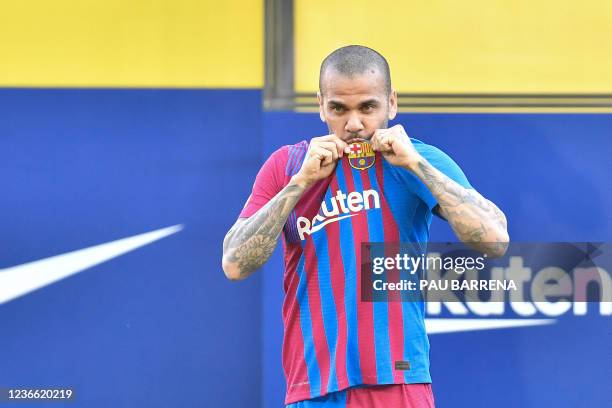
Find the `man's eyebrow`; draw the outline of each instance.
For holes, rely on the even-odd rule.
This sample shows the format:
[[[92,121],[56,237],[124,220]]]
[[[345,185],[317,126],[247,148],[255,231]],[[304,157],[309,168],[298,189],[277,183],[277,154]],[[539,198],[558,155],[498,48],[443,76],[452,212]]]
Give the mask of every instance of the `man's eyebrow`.
[[[330,105],[340,107],[346,107],[342,102],[334,100],[331,100],[327,103]]]
[[[373,99],[369,99],[360,103],[360,107],[372,105],[376,105],[380,104],[380,101],[377,99],[371,98]]]

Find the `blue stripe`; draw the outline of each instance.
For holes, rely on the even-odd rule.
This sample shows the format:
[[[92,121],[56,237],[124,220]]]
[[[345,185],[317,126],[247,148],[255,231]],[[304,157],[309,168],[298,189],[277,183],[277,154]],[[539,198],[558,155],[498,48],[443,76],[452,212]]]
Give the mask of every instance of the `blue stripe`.
[[[301,153],[297,148],[295,149],[294,150],[293,159],[291,165],[289,175],[292,176],[295,174],[296,174],[296,170],[297,164],[299,161],[300,153]]]
[[[328,391],[333,391],[338,389],[338,385],[336,367],[337,345],[338,339],[338,317],[337,317],[335,300],[332,287],[330,271],[330,264],[328,248],[328,240],[325,230],[320,230],[316,239],[316,252],[319,286],[324,327],[329,350],[330,362],[330,369],[329,380],[327,385]],[[331,198],[330,190],[328,187],[325,198],[328,203]]]
[[[297,216],[294,209],[294,211],[292,211],[291,223],[291,227],[292,235],[294,239],[294,243],[295,242],[299,241],[299,235],[297,229]]]
[[[310,313],[306,276],[304,270],[305,256],[302,254],[299,261],[297,271],[299,279],[296,296],[299,302],[300,314],[300,322],[304,343],[304,357],[306,362],[311,396],[315,396],[320,395],[321,389],[321,384],[320,369],[318,365],[315,352],[312,328],[312,321]]]
[[[403,316],[410,316],[410,319],[404,318],[404,332],[406,333],[404,341],[404,359],[411,361],[412,370],[404,372],[404,377],[407,381],[414,382],[426,382],[431,381],[429,374],[429,343],[424,326],[425,310],[425,303],[413,301],[403,302]],[[411,251],[418,254],[422,252],[426,252],[429,235],[429,229],[424,227],[423,231],[417,232],[417,236],[413,238],[414,245]],[[412,221],[427,219],[427,225],[431,219],[431,212],[428,206],[425,202],[420,202],[415,211]],[[414,372],[426,372],[428,377],[415,377]],[[420,246],[416,242],[422,243]]]
[[[304,157],[305,149],[304,143],[300,143],[289,147],[288,152],[289,157],[286,165],[285,174],[288,176],[292,176],[298,172]],[[285,230],[287,241],[291,243],[299,242],[299,235],[297,231],[296,222],[297,224],[295,210],[290,213],[286,226]]]
[[[376,355],[377,377],[377,382],[380,384],[393,383],[392,364],[391,359],[388,316],[388,303],[385,295],[378,301],[373,303],[374,339]],[[370,208],[367,212],[368,229],[370,242],[384,242],[384,235],[382,213],[382,209]],[[380,200],[382,201],[382,193],[379,188],[376,178],[374,165],[368,171],[371,187],[373,189],[379,193]],[[353,170],[355,182],[355,187],[357,191],[363,191],[359,170]]]
[[[285,168],[285,172],[288,176],[292,176],[297,173],[302,163],[306,149],[303,143],[299,143],[299,144],[291,146],[289,149],[289,159],[287,162],[287,167]]]
[[[361,384],[362,380],[360,362],[357,314],[357,278],[360,271],[357,267],[352,224],[351,218],[347,218],[339,222],[339,230],[341,249],[341,253],[345,274],[345,311],[347,326],[347,337],[346,362],[347,374],[350,385]],[[342,192],[347,192],[347,187],[341,163],[336,168],[336,178],[338,183],[338,187]]]
[[[418,254],[417,245],[410,245],[407,243],[427,242],[430,233],[427,228],[417,228],[414,220],[421,220],[431,216],[428,207],[412,191],[406,191],[406,185],[402,183],[396,178],[390,176],[395,169],[385,161],[383,168],[387,195],[388,198],[390,193],[403,194],[402,200],[398,199],[388,199],[387,202],[392,213],[397,222],[403,250],[409,248],[412,256]],[[404,360],[409,361],[412,369],[404,371],[404,380],[409,383],[420,382],[427,382],[431,380],[428,374],[422,374],[417,377],[413,374],[418,370],[424,370],[428,373],[429,344],[424,329],[425,306],[423,302],[416,302],[412,300],[402,301],[403,328],[404,334]],[[420,201],[411,215],[408,211],[401,211],[401,203],[409,200],[412,194],[412,199]],[[410,205],[406,205],[407,208],[415,208]]]
[[[293,176],[292,171],[297,155],[297,151],[294,145],[289,148],[289,156],[285,171],[286,175],[291,176],[292,174]]]
[[[286,240],[290,243],[295,243],[299,241],[299,235],[297,231],[297,227],[296,226],[297,222],[295,210],[293,210],[290,214],[284,228],[285,230]]]
[[[295,164],[294,169],[292,174],[296,174],[299,170],[304,160],[305,156],[307,150],[306,147],[302,146],[298,155],[298,159]]]

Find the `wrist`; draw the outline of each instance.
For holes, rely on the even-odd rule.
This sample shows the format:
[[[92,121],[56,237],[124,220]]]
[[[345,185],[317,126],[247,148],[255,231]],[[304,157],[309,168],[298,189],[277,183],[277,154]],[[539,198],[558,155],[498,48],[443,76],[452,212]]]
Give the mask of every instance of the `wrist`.
[[[303,176],[298,173],[291,177],[289,184],[290,185],[294,185],[298,187],[303,191],[304,191],[313,183],[309,183]]]
[[[409,171],[413,172],[411,173],[415,173],[418,171],[419,163],[423,162],[427,162],[426,161],[420,154],[415,155],[417,156],[407,159],[405,162],[402,166],[403,167]]]

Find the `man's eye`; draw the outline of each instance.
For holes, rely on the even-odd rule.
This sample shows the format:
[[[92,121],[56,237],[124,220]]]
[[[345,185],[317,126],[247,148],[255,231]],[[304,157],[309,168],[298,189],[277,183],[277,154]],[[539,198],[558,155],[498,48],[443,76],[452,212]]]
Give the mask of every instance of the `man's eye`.
[[[366,105],[362,107],[362,111],[365,112],[370,112],[374,110],[375,108],[375,106],[373,105]]]
[[[336,113],[340,113],[344,111],[343,107],[335,105],[336,106],[332,106],[332,110]]]

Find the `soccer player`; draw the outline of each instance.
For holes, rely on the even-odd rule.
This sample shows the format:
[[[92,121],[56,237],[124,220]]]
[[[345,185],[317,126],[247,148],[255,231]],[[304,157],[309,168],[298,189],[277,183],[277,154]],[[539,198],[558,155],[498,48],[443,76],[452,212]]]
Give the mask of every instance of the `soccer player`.
[[[491,256],[503,256],[509,241],[505,216],[496,206],[473,189],[457,164],[441,150],[408,136],[401,125],[386,126],[397,113],[397,93],[392,89],[388,62],[377,52],[364,46],[346,46],[331,53],[321,64],[318,97],[321,119],[329,127],[329,135],[281,147],[268,158],[257,175],[252,192],[238,219],[225,237],[223,249],[223,270],[230,280],[245,279],[269,259],[282,232],[285,259],[283,317],[284,323],[283,366],[287,382],[286,404],[290,407],[434,407],[429,370],[429,345],[424,324],[424,306],[422,302],[366,302],[361,299],[360,263],[362,242],[427,242],[432,213],[447,220],[460,240]]]

